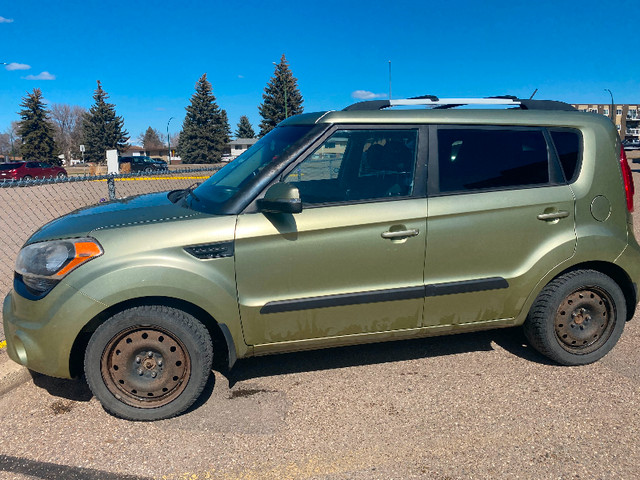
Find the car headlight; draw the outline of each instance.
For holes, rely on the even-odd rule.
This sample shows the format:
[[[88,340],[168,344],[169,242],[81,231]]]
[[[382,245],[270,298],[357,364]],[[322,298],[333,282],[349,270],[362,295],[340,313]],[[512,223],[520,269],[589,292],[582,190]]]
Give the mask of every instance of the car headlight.
[[[30,294],[41,297],[45,295],[63,278],[69,273],[84,263],[103,254],[103,249],[95,239],[89,238],[48,241],[36,243],[23,247],[19,253],[15,266],[16,277],[22,280]]]

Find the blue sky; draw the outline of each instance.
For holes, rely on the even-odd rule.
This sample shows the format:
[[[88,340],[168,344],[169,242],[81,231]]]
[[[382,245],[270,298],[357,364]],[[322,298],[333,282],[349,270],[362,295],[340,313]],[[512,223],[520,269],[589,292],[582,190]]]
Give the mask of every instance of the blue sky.
[[[102,82],[133,140],[149,126],[166,133],[167,122],[171,116],[170,132],[178,132],[197,79],[206,72],[220,107],[226,108],[233,131],[241,115],[247,115],[257,132],[260,119],[257,109],[265,86],[282,54],[286,55],[303,96],[305,111],[339,109],[358,100],[359,92],[388,97],[388,60],[392,61],[392,96],[398,98],[427,94],[449,97],[511,94],[528,98],[537,87],[537,99],[609,103],[608,87],[618,103],[640,103],[640,61],[633,45],[640,28],[640,2],[611,0],[561,1],[539,0],[377,1],[325,0],[321,2],[289,1],[189,1],[0,0],[0,62],[13,64],[0,69],[0,133],[18,118],[19,104],[27,92],[40,87],[47,102],[90,107],[97,80]]]

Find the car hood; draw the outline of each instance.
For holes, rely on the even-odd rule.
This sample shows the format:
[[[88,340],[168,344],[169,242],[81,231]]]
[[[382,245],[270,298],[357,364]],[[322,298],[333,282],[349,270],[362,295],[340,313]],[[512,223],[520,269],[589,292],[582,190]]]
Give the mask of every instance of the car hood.
[[[107,229],[121,228],[148,223],[173,222],[207,215],[175,204],[168,199],[167,192],[162,192],[125,198],[79,209],[46,224],[33,234],[26,244],[64,238],[73,238],[89,236],[95,231]]]

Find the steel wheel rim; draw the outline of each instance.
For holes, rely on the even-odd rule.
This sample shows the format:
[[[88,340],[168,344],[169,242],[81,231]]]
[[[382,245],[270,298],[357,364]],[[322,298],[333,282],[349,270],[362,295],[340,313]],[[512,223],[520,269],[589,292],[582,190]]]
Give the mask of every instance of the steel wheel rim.
[[[616,314],[613,301],[607,292],[595,287],[583,287],[566,296],[557,310],[554,324],[556,337],[561,347],[572,353],[579,354],[588,354],[596,350],[606,343],[614,327]]]
[[[139,408],[157,408],[167,404],[178,398],[187,386],[191,371],[190,359],[187,350],[179,339],[168,331],[156,326],[136,326],[122,331],[113,337],[106,346],[101,357],[101,374],[106,387],[117,399],[128,405]]]

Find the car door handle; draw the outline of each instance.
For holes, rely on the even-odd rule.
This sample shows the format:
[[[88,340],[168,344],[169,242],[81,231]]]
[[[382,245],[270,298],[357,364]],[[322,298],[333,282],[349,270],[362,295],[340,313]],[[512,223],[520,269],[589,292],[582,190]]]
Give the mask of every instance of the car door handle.
[[[408,229],[410,230],[392,231],[388,231],[381,233],[381,237],[385,239],[393,239],[406,238],[415,236],[419,235],[419,229]]]
[[[545,213],[537,215],[537,219],[545,221],[548,220],[554,220],[568,217],[571,214],[567,211],[560,210],[560,211],[549,213]]]

